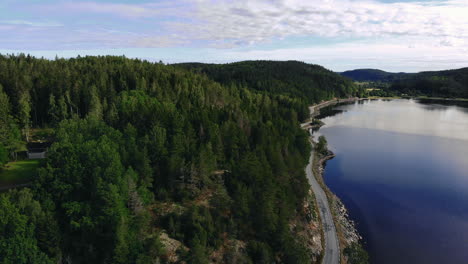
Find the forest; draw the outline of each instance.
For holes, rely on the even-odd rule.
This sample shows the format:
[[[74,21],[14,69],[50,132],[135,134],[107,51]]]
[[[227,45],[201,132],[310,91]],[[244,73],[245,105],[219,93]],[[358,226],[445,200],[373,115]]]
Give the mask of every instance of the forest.
[[[468,68],[461,68],[463,69],[429,72],[423,72],[408,76],[399,80],[394,81],[389,89],[400,93],[412,96],[422,96],[452,98],[468,98]]]
[[[50,134],[51,145],[29,187],[0,193],[0,263],[165,263],[172,262],[201,263],[215,262],[234,263],[310,263],[310,253],[296,238],[289,225],[301,206],[309,188],[304,172],[310,150],[307,133],[298,126],[308,115],[308,105],[336,97],[357,96],[363,92],[349,80],[319,66],[292,61],[287,62],[255,61],[219,65],[203,64],[168,65],[112,56],[48,60],[21,55],[0,55],[0,167],[13,160],[21,159],[34,130],[54,131]],[[167,245],[168,240],[178,245],[174,257]]]
[[[400,79],[413,75],[415,74],[410,73],[406,73],[402,72],[398,73],[388,72],[377,69],[358,69],[354,70],[346,71],[340,73],[340,75],[347,77],[355,81],[360,82],[381,82],[388,83]]]
[[[392,73],[374,69],[363,69],[348,71],[340,73],[341,75],[349,78],[355,81],[362,82],[369,82],[373,88],[379,88],[379,90],[372,91],[369,95],[380,96],[423,96],[449,98],[468,98],[468,68],[439,71],[432,71],[416,73]]]

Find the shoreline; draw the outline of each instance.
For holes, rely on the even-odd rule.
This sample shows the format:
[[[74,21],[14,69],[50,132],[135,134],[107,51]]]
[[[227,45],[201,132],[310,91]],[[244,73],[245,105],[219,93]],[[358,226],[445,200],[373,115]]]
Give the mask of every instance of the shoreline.
[[[347,263],[347,258],[343,251],[350,246],[354,243],[357,243],[362,246],[362,237],[359,233],[354,222],[350,217],[347,208],[337,195],[329,189],[324,180],[323,175],[325,170],[326,162],[334,158],[336,155],[332,152],[328,150],[330,152],[325,156],[315,153],[313,168],[314,174],[317,178],[317,180],[324,190],[330,203],[330,207],[337,233],[337,235],[340,247],[340,263]]]
[[[447,101],[464,102],[468,102],[468,98],[453,98],[435,97],[429,97],[421,96],[417,96],[415,97],[410,97],[407,99],[425,100],[436,100]],[[406,99],[406,97],[401,97],[404,99]]]
[[[301,127],[308,130],[310,134],[310,142],[312,146],[312,151],[310,160],[310,164],[306,168],[306,172],[310,165],[311,175],[307,174],[308,177],[313,177],[326,197],[325,200],[328,204],[327,207],[331,214],[333,225],[331,228],[326,222],[324,226],[323,219],[326,213],[322,205],[323,201],[319,201],[316,194],[316,202],[320,207],[320,222],[322,229],[322,240],[324,253],[322,263],[347,263],[347,258],[344,254],[344,250],[354,243],[362,245],[360,242],[362,238],[359,234],[354,223],[350,218],[344,205],[341,201],[326,185],[323,178],[324,167],[327,161],[336,156],[329,150],[326,156],[322,156],[315,151],[315,144],[310,129],[319,128],[324,124],[314,124],[314,117],[320,114],[320,109],[335,104],[364,100],[367,98],[355,98],[337,99],[326,101],[309,107],[310,117],[305,123],[301,124]],[[326,240],[332,241],[336,240],[336,247],[339,252],[337,260],[325,255],[329,251],[333,251],[327,245]],[[326,237],[331,230],[334,234],[335,238],[330,240],[330,237]],[[310,178],[311,189],[314,189]]]
[[[332,203],[335,195],[328,187],[325,183],[323,176],[326,164],[327,161],[334,158],[334,154],[328,155],[329,154],[321,155],[316,154],[316,162],[313,167],[317,172],[313,174],[326,192],[330,202],[330,207],[334,215],[334,220],[338,235],[341,236],[346,237],[346,230],[353,230],[354,228],[358,244],[362,249],[367,241],[362,239],[353,220],[349,216],[344,205],[341,203],[343,211],[334,207]],[[460,102],[464,107],[464,103],[468,102],[468,99],[445,98],[431,97],[414,97],[386,98],[381,97],[377,98],[361,98],[358,100],[393,100],[397,99],[414,100],[418,103],[436,103],[451,105]],[[320,114],[319,110],[323,107],[331,105],[335,101],[327,101],[314,106],[309,107],[309,109],[314,109],[313,115],[311,115],[311,120],[312,124],[317,124],[319,120],[314,120],[314,118]],[[346,263],[346,257],[347,253],[345,253],[342,239],[340,238],[341,258],[341,263]],[[346,219],[346,222],[350,224],[350,225],[344,227],[340,234],[341,219]],[[318,131],[322,125],[315,125],[314,131]],[[336,196],[336,200],[339,205],[340,199]]]
[[[361,100],[380,100],[378,99],[385,100],[403,99],[414,100],[432,100],[436,101],[441,100],[439,101],[454,102],[468,102],[468,98],[454,98],[436,97],[416,96],[396,96],[388,97],[374,96],[370,96],[368,97],[358,99]]]

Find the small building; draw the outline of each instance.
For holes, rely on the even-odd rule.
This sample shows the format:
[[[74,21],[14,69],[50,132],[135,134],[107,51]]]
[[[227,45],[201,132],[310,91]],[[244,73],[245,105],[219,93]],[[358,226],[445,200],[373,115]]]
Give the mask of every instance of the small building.
[[[51,144],[50,142],[29,142],[27,145],[27,158],[30,159],[42,159],[46,158],[47,151]]]

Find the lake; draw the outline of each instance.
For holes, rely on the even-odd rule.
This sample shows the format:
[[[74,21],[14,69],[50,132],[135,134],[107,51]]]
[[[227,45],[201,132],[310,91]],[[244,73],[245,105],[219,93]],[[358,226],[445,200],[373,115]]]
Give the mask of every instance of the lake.
[[[468,107],[434,101],[423,102],[403,99],[387,101],[380,100],[362,101],[334,107],[334,115],[322,118],[325,125],[316,134],[324,135],[336,157],[328,162],[325,169],[324,178],[327,185],[345,204],[360,233],[364,238],[365,246],[371,256],[371,263],[468,263]]]

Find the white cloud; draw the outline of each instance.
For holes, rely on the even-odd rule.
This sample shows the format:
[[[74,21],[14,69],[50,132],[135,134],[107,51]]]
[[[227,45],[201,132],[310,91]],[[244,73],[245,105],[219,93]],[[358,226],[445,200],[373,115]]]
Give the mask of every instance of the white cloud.
[[[41,10],[46,10],[50,11],[59,10],[65,10],[72,13],[80,12],[89,13],[109,14],[126,18],[150,18],[157,19],[158,17],[167,15],[171,13],[177,13],[178,15],[182,15],[184,10],[183,5],[188,4],[183,1],[173,1],[138,4],[105,3],[88,1],[84,2],[78,1],[70,1],[56,4],[42,5],[40,6]]]
[[[397,72],[400,71],[409,71],[414,72],[430,70],[454,69],[468,66],[468,53],[464,52],[460,52],[459,48],[443,46],[435,46],[431,44],[420,44],[414,47],[410,47],[400,40],[385,38],[377,41],[362,41],[350,43],[344,43],[301,48],[282,48],[271,50],[228,51],[222,53],[222,57],[228,61],[237,60],[261,59],[276,60],[298,60],[322,65],[336,71],[341,71],[358,68],[380,68],[384,70]]]
[[[365,64],[376,67],[380,65],[407,65],[406,69],[413,70],[452,68],[468,65],[468,5],[468,0],[385,3],[369,0],[261,0],[257,1],[239,0],[173,0],[130,4],[66,1],[50,4],[29,4],[17,8],[49,18],[58,23],[34,22],[18,19],[0,21],[0,33],[10,37],[0,39],[0,48],[31,49],[45,49],[146,48],[175,47],[218,49],[213,51],[221,61],[247,59],[296,59],[323,64],[335,70],[341,70],[361,67]],[[291,41],[292,37],[300,38],[303,44],[297,45]],[[261,50],[261,44],[268,44],[269,50]],[[331,44],[316,44],[325,39]],[[346,42],[333,44],[336,38]]]
[[[204,41],[206,46],[224,48],[246,46],[294,36],[314,38],[346,37],[353,38],[376,38],[392,36],[401,36],[416,37],[424,43],[429,37],[435,44],[460,47],[468,45],[468,1],[464,0],[385,3],[368,0],[317,0],[313,1],[295,0],[260,0],[256,1],[242,0],[233,1],[227,0],[200,0],[194,1],[176,0],[174,1],[152,2],[140,4],[125,4],[90,2],[63,2],[58,4],[41,6],[39,10],[48,11],[50,15],[56,12],[67,12],[73,15],[96,13],[120,17],[125,20],[109,20],[105,22],[110,26],[119,27],[123,24],[134,26],[135,32],[145,36],[145,42],[140,35],[133,43],[138,44],[144,42],[144,46],[157,46],[157,42],[172,43],[183,43]],[[141,26],[154,25],[153,30],[142,32]]]
[[[48,22],[38,21],[18,20],[0,20],[0,24],[13,25],[29,26],[34,27],[58,27],[63,26],[62,24],[55,22]]]
[[[368,1],[326,0],[316,1],[290,0],[274,1],[249,1],[245,0],[220,2],[216,1],[202,0],[198,2],[195,15],[201,23],[196,24],[176,23],[172,25],[173,29],[189,33],[194,38],[199,38],[214,41],[224,41],[229,40],[234,43],[243,44],[261,42],[274,38],[282,38],[290,36],[329,37],[370,37],[403,36],[435,37],[440,38],[439,43],[448,44],[447,39],[451,39],[450,44],[464,45],[468,37],[468,1],[392,3],[383,3]]]
[[[140,48],[149,48],[170,47],[185,44],[189,43],[188,42],[187,40],[183,40],[181,37],[175,36],[169,37],[171,36],[143,36],[138,38],[137,38],[130,41],[131,45],[132,46]]]

